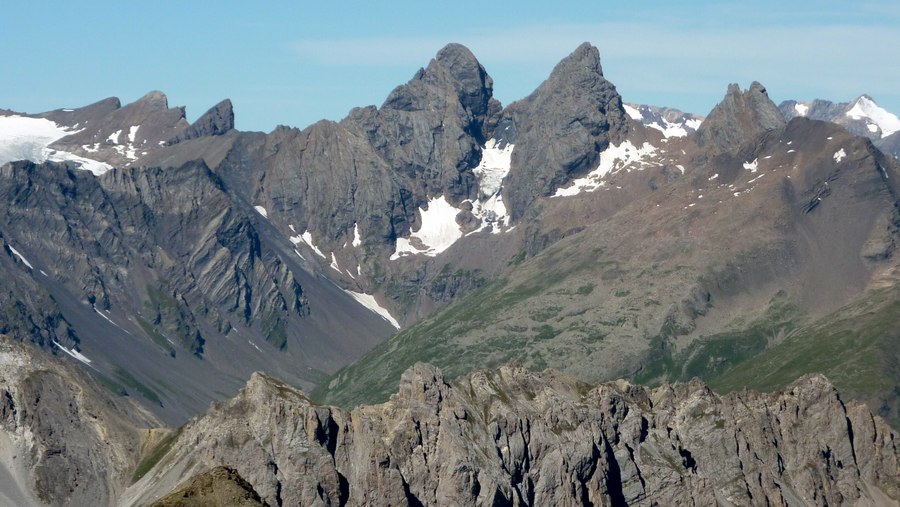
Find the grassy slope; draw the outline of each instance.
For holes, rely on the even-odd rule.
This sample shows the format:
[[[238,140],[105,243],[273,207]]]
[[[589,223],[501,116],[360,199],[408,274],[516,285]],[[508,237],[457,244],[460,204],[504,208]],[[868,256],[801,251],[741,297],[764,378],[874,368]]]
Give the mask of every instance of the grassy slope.
[[[900,295],[900,287],[878,290],[826,317],[807,324],[790,304],[775,297],[763,316],[742,328],[708,337],[675,354],[665,350],[631,379],[641,382],[686,380],[696,376],[703,378],[719,391],[725,392],[745,388],[767,391],[782,388],[806,373],[821,372],[829,376],[845,395],[865,401],[894,424],[900,422],[897,403],[900,398]],[[450,379],[476,368],[493,367],[510,360],[516,360],[534,369],[542,367],[529,353],[535,343],[552,338],[551,333],[524,331],[466,346],[449,338],[486,323],[496,310],[530,297],[547,288],[535,285],[511,286],[507,280],[501,279],[441,310],[418,325],[401,333],[335,376],[329,386],[324,386],[313,394],[316,399],[345,406],[384,401],[395,390],[401,373],[416,361],[429,362],[443,368]],[[780,334],[788,336],[777,343],[772,341]]]
[[[760,390],[770,390],[782,388],[801,375],[812,372],[825,373],[845,396],[865,400],[875,410],[896,426],[900,421],[900,355],[900,287],[876,290],[859,301],[845,307],[829,316],[801,329],[778,345],[740,363],[719,375],[709,379],[716,390],[727,392],[747,387]]]

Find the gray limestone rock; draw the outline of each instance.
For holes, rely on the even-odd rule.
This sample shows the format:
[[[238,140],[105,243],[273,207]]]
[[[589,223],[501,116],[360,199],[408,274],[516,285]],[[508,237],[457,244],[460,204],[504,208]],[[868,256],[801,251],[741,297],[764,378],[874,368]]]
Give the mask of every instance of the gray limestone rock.
[[[894,430],[860,404],[845,402],[823,376],[804,377],[782,392],[764,394],[747,391],[720,397],[698,381],[646,389],[621,381],[591,386],[550,371],[535,374],[515,365],[475,373],[449,383],[435,367],[418,363],[403,375],[398,393],[383,405],[359,407],[351,412],[312,404],[303,394],[269,377],[255,374],[241,394],[188,424],[168,455],[122,498],[126,505],[150,502],[185,477],[214,466],[233,466],[269,504],[334,505],[701,505],[798,504],[891,504],[900,494],[900,465]]]
[[[50,357],[33,348],[0,336],[0,503],[24,505],[112,505],[130,481],[132,470],[137,463],[148,428],[160,426],[160,422],[131,400],[114,395],[95,381],[82,369]]]

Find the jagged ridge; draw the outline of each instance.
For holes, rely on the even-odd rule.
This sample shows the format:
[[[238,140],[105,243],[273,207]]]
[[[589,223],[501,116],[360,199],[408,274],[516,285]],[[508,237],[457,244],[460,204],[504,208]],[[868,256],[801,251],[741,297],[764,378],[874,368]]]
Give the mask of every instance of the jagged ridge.
[[[125,504],[145,502],[164,492],[183,477],[220,465],[233,466],[270,504],[393,505],[560,505],[755,504],[888,502],[900,496],[900,472],[895,432],[863,405],[844,401],[823,376],[806,376],[782,392],[767,394],[744,392],[719,397],[698,381],[646,389],[622,381],[591,386],[552,372],[532,373],[515,364],[473,374],[449,384],[437,368],[419,363],[403,375],[399,392],[383,405],[360,407],[351,412],[313,404],[301,393],[265,375],[254,375],[241,394],[187,425],[169,455],[126,493]]]

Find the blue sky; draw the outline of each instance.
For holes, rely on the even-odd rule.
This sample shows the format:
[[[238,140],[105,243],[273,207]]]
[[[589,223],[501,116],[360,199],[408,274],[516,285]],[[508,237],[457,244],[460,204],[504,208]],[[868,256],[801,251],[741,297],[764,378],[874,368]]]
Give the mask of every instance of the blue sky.
[[[171,105],[185,105],[191,120],[225,97],[233,99],[239,129],[268,131],[280,124],[303,127],[323,118],[339,120],[353,107],[380,103],[395,86],[405,82],[447,42],[460,42],[470,47],[495,81],[495,96],[505,104],[529,94],[549,73],[555,64],[585,40],[599,47],[605,75],[614,83],[626,101],[670,106],[705,115],[723,96],[728,83],[763,82],[776,102],[789,98],[845,101],[867,92],[882,106],[900,115],[900,66],[896,52],[900,45],[900,1],[834,1],[678,2],[649,0],[630,2],[581,1],[454,2],[203,2],[54,2],[1,1],[4,14],[0,56],[4,69],[0,85],[0,107],[29,113],[83,105],[114,95],[129,103],[153,88],[166,92]]]

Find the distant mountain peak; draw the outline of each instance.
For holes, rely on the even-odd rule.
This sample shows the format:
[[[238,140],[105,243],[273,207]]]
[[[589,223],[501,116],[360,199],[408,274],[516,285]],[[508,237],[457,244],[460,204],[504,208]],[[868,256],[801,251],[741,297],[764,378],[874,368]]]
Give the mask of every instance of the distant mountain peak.
[[[683,137],[696,131],[704,119],[703,117],[692,113],[687,113],[674,108],[638,104],[626,103],[623,106],[628,116],[646,126],[662,132],[665,137]]]
[[[565,77],[595,79],[597,77],[603,77],[603,73],[599,51],[596,47],[586,42],[580,45],[570,54],[558,63],[554,68],[548,80]]]
[[[864,120],[867,124],[867,130],[874,134],[880,133],[880,137],[886,137],[896,132],[900,131],[900,118],[881,107],[869,95],[863,94],[854,101],[852,107],[844,114],[848,117],[855,120]]]
[[[803,116],[811,119],[830,122],[840,125],[853,134],[869,138],[880,149],[895,156],[900,156],[900,149],[898,145],[897,136],[900,131],[900,117],[882,108],[871,95],[865,93],[848,102],[835,103],[831,101],[819,99],[808,101],[786,100],[778,106],[786,121],[798,116]]]
[[[227,98],[211,108],[193,123],[182,135],[178,137],[178,140],[185,140],[208,136],[222,135],[234,129],[234,115],[232,102]]]
[[[710,113],[697,131],[698,142],[719,152],[729,151],[739,147],[747,141],[754,139],[764,132],[778,128],[785,124],[784,117],[778,108],[769,98],[765,87],[755,80],[747,91],[742,91],[739,85],[735,83],[730,84],[725,97]]]
[[[163,110],[168,109],[168,100],[166,94],[158,90],[154,90],[149,92],[133,103],[136,105],[143,105],[150,106],[154,109],[158,109]]]

